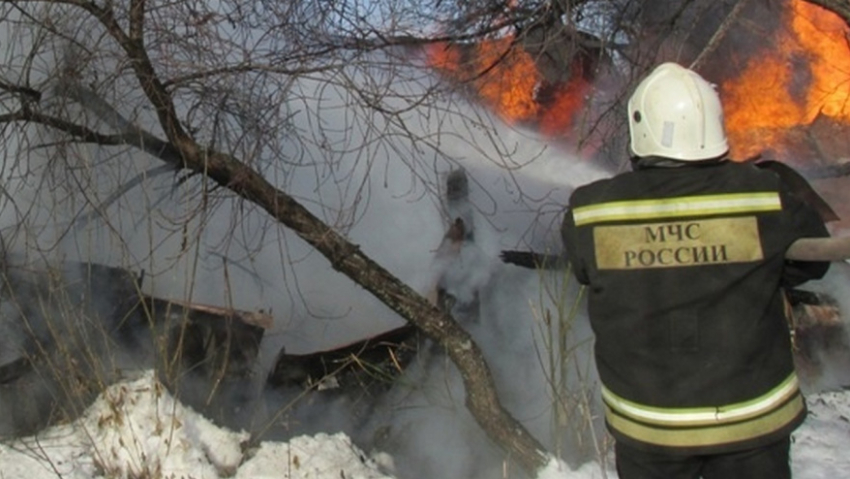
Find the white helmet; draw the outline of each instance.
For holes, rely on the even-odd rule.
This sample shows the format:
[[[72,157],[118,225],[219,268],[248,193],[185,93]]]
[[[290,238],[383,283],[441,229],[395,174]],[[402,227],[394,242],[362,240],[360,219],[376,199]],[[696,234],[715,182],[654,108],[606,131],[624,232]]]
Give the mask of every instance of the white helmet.
[[[720,157],[729,150],[724,129],[722,105],[714,86],[692,71],[674,63],[662,63],[639,84],[628,103],[631,153],[639,157],[656,156],[684,161],[696,161]]]

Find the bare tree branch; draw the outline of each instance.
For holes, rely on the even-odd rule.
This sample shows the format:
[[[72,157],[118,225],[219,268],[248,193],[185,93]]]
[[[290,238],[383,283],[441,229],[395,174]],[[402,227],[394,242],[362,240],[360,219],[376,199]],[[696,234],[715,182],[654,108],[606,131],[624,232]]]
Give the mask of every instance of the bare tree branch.
[[[41,100],[42,94],[41,92],[35,89],[29,87],[17,85],[13,85],[6,82],[0,80],[0,90],[4,90],[13,93],[22,95],[26,98],[31,101],[37,102]]]
[[[60,118],[42,114],[27,109],[23,109],[16,112],[0,115],[0,124],[6,123],[25,122],[40,124],[69,134],[78,139],[83,141],[106,146],[123,145],[127,144],[123,135],[106,135]]]
[[[690,66],[691,69],[698,70],[703,62],[715,51],[718,45],[723,39],[738,19],[740,14],[748,0],[739,0],[712,36],[710,40]]]

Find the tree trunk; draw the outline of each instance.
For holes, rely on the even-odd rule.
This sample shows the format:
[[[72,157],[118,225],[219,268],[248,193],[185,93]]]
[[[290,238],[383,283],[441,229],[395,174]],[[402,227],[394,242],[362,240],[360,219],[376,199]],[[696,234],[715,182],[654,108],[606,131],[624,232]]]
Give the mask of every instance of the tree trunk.
[[[547,463],[546,449],[528,431],[505,410],[498,399],[492,375],[480,349],[467,332],[449,315],[443,312],[366,255],[355,245],[349,242],[292,198],[269,183],[262,176],[234,158],[224,154],[205,151],[192,142],[180,145],[184,160],[184,167],[207,176],[218,184],[261,207],[275,219],[291,229],[328,259],[334,269],[346,275],[443,347],[460,372],[466,389],[466,404],[470,412],[492,440],[527,471],[532,474]]]

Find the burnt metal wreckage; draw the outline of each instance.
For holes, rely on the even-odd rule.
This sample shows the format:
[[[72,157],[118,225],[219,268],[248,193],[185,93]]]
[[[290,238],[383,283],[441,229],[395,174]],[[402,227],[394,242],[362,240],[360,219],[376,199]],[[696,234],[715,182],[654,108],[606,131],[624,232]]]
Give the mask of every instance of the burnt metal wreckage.
[[[0,278],[0,406],[0,438],[32,434],[51,424],[72,419],[79,415],[109,383],[119,379],[123,371],[156,366],[164,371],[201,373],[213,381],[246,373],[253,366],[264,331],[272,323],[269,315],[174,301],[143,294],[139,288],[143,278],[124,269],[93,263],[68,263],[60,265],[23,265],[6,262]],[[162,376],[176,378],[176,373]]]
[[[92,263],[72,263],[46,270],[7,264],[0,281],[0,383],[0,439],[34,434],[50,425],[75,419],[92,403],[99,392],[129,371],[154,368],[163,384],[176,393],[184,381],[191,382],[194,395],[185,400],[203,413],[217,403],[214,396],[231,385],[238,389],[257,372],[259,351],[265,332],[272,327],[272,316],[264,312],[246,311],[156,297],[141,292],[143,277],[121,268]],[[359,394],[374,393],[389,386],[415,357],[420,337],[414,327],[408,325],[349,344],[308,354],[287,354],[282,348],[264,382],[267,389],[293,389],[312,394],[346,391]]]

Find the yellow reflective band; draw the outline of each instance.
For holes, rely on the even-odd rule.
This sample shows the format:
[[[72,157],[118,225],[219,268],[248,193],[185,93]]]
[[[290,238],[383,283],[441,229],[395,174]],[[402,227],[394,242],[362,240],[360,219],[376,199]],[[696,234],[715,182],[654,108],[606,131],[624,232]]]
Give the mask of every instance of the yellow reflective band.
[[[726,444],[758,438],[777,431],[791,423],[804,411],[804,404],[802,396],[798,394],[793,399],[776,410],[766,415],[740,422],[695,428],[667,428],[639,423],[617,414],[607,407],[605,411],[608,424],[614,429],[624,435],[645,443],[671,447],[702,447]]]
[[[777,192],[758,192],[754,193],[744,193],[692,196],[645,200],[620,201],[577,207],[571,211],[577,226],[595,223],[624,220],[638,220],[680,217],[689,217],[773,211],[781,210],[781,200]]]
[[[776,387],[764,395],[749,401],[716,407],[690,408],[662,408],[642,405],[619,397],[603,386],[602,391],[602,398],[606,405],[620,415],[640,422],[659,426],[672,427],[693,427],[708,426],[740,421],[766,414],[775,409],[799,393],[799,382],[796,374],[792,373],[789,377]]]

